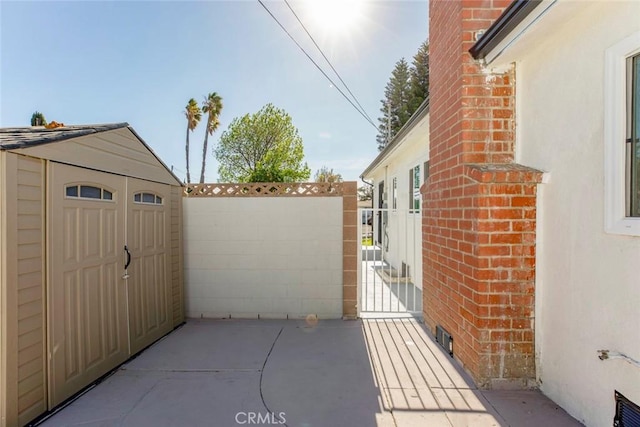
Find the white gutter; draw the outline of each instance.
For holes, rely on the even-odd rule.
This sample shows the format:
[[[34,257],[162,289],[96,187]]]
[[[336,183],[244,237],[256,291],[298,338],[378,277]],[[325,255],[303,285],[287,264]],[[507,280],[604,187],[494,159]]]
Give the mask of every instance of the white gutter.
[[[559,0],[543,0],[541,4],[537,7],[517,26],[512,30],[510,34],[506,37],[490,51],[486,55],[484,59],[484,64],[489,65],[499,57],[527,31],[532,26],[542,18]]]

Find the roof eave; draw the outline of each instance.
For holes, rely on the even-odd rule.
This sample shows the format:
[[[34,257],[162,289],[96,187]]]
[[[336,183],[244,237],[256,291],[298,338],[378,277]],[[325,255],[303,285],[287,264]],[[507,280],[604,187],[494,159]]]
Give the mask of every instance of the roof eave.
[[[514,0],[503,12],[497,20],[491,25],[474,45],[468,50],[474,59],[479,60],[485,59],[488,53],[498,46],[515,28],[541,4],[543,0]]]
[[[390,143],[386,146],[362,173],[359,177],[364,180],[370,172],[374,169],[389,155],[394,151],[404,138],[415,126],[418,122],[428,114],[429,110],[429,99],[427,97],[414,113],[393,138]]]
[[[143,145],[156,159],[165,169],[168,173],[169,172],[176,181],[180,186],[184,186],[184,183],[180,179],[156,154],[151,148],[140,136],[131,126],[127,125],[128,129]]]

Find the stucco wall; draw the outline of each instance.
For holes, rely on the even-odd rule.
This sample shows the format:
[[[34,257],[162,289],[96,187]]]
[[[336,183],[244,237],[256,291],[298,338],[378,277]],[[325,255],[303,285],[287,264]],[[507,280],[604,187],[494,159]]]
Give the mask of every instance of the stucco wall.
[[[183,199],[186,316],[190,317],[275,318],[298,318],[313,314],[321,318],[341,318],[343,312],[343,199],[339,197],[302,197],[248,198],[216,197],[212,198],[187,198]]]
[[[539,34],[517,63],[516,75],[518,106],[517,115],[518,125],[517,156],[519,162],[549,172],[549,183],[539,186],[539,206],[536,295],[536,346],[539,359],[538,374],[543,392],[588,426],[611,426],[614,413],[613,392],[617,390],[640,404],[640,369],[621,360],[599,361],[597,350],[606,349],[620,351],[640,360],[640,275],[640,238],[604,233],[604,51],[640,28],[640,2],[581,2],[573,7],[559,25],[543,35]],[[566,3],[548,15],[560,13]]]
[[[420,121],[404,140],[392,153],[367,175],[365,179],[373,180],[374,207],[379,208],[379,185],[383,180],[387,196],[386,207],[392,209],[392,190],[393,178],[397,178],[397,212],[389,212],[388,219],[389,250],[385,255],[385,260],[390,263],[393,267],[400,268],[403,261],[410,266],[410,273],[416,286],[421,288],[422,268],[422,217],[420,212],[409,213],[410,200],[409,185],[409,169],[420,166],[421,186],[424,181],[424,164],[429,158],[429,115]],[[374,218],[373,230],[376,237],[378,233],[377,218]]]

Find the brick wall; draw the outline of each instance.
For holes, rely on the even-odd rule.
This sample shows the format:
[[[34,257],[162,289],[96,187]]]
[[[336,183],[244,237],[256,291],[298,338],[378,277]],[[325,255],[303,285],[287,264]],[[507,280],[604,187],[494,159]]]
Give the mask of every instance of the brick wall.
[[[499,75],[489,74],[473,61],[468,51],[475,39],[475,32],[489,27],[511,1],[485,0],[465,1],[431,0],[430,5],[430,109],[430,177],[422,189],[424,202],[423,219],[423,274],[425,322],[433,329],[440,324],[453,335],[455,355],[481,387],[526,386],[535,378],[533,319],[535,256],[536,184],[542,176],[539,172],[514,163],[515,125],[515,75],[512,70]]]

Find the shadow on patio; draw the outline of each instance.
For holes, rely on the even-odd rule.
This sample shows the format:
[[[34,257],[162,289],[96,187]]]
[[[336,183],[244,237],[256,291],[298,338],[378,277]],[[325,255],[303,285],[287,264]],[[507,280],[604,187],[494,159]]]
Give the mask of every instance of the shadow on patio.
[[[230,426],[248,424],[303,426],[532,426],[542,425],[546,427],[580,425],[538,392],[480,392],[434,342],[421,324],[413,319],[306,322],[302,321],[192,320],[122,367],[111,376],[44,422],[45,426],[89,425],[112,426]]]

